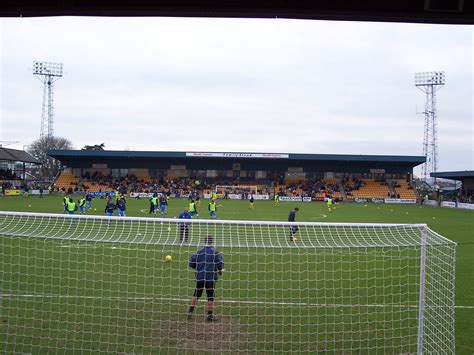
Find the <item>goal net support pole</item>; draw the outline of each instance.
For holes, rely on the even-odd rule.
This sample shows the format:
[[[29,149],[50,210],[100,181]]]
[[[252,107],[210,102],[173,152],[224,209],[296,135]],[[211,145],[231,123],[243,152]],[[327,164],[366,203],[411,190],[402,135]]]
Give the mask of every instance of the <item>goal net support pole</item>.
[[[419,290],[418,319],[418,329],[417,350],[418,354],[422,354],[423,352],[424,321],[425,311],[425,299],[426,277],[426,232],[422,231],[421,235],[420,270],[420,286]]]
[[[455,243],[434,232],[422,224],[380,224],[302,223],[252,221],[190,220],[164,219],[0,212],[0,269],[1,275],[0,352],[11,353],[74,352],[145,353],[215,352],[334,353],[434,353],[453,354],[455,350],[454,315],[454,293]],[[187,315],[196,286],[196,273],[189,265],[191,257],[204,246],[207,236],[213,236],[213,245],[223,258],[224,271],[215,284],[213,302],[209,303],[205,289],[190,320]],[[206,321],[209,310],[213,311],[217,321]]]

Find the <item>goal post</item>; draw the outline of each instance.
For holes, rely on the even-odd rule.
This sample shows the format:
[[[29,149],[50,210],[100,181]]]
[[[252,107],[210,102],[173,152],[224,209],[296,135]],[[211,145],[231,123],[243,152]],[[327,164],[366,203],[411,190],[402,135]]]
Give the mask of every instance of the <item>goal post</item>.
[[[454,353],[454,292],[455,244],[422,224],[372,224],[271,222],[261,221],[187,220],[188,241],[182,238],[183,220],[173,219],[91,216],[77,216],[12,212],[0,212],[0,244],[1,296],[0,351],[7,353],[75,352],[152,353],[208,352],[343,353]],[[213,247],[223,256],[224,270],[215,285],[213,313],[217,321],[207,322],[208,308],[206,292],[201,296],[190,319],[187,314],[196,285],[195,270],[189,267],[190,258],[206,244],[206,236],[213,236]]]
[[[243,192],[245,192],[250,194],[257,195],[258,191],[258,186],[256,185],[216,185],[215,192],[219,195],[224,195],[226,191],[230,193],[231,194],[240,194]]]

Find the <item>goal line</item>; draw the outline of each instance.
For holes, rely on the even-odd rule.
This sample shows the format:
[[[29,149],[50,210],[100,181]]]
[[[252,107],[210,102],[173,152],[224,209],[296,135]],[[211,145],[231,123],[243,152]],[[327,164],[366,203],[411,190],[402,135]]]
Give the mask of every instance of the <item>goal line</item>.
[[[397,308],[418,308],[418,304],[321,304],[301,302],[275,302],[261,301],[237,300],[221,299],[218,303],[241,304],[245,304],[266,305],[270,306],[281,305],[308,307],[350,307],[348,308],[357,307],[365,307],[382,308],[386,307]],[[151,296],[147,297],[107,297],[95,296],[73,295],[34,294],[2,294],[0,297],[11,298],[61,298],[69,299],[74,298],[116,301],[165,301],[182,302],[189,303],[189,298],[171,298],[155,297]],[[474,305],[455,305],[454,308],[459,309],[474,309]]]

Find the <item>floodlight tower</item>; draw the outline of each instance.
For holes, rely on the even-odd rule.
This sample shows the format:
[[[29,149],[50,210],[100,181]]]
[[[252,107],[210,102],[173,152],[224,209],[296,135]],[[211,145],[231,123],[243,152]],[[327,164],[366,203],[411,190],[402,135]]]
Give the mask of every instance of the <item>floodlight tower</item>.
[[[415,86],[423,92],[425,93],[426,97],[424,115],[425,120],[424,127],[423,154],[426,158],[426,162],[422,166],[421,178],[426,181],[430,176],[430,172],[437,172],[437,126],[436,93],[445,83],[445,72],[420,72],[415,74]]]
[[[53,125],[54,121],[53,106],[54,102],[53,95],[53,83],[62,77],[63,69],[63,63],[57,63],[45,62],[33,61],[33,73],[44,85],[41,123],[40,132],[40,139],[52,137],[54,132]]]

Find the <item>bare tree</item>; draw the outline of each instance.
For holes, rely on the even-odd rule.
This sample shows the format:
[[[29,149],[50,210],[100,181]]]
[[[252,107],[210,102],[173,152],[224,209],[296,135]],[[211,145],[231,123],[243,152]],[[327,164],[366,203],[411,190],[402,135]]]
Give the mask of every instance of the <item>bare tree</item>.
[[[40,172],[40,176],[47,178],[56,176],[60,169],[60,162],[53,158],[48,156],[48,150],[64,150],[73,149],[73,145],[68,139],[61,137],[49,137],[51,138],[44,137],[33,142],[29,147],[27,151],[41,162]]]

